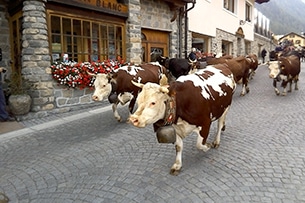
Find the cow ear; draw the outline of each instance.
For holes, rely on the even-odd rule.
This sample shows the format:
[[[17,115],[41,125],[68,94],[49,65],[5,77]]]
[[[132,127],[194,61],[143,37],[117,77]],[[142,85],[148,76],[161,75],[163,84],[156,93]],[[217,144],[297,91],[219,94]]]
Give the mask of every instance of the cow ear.
[[[144,84],[136,82],[132,80],[131,79],[131,83],[136,86],[142,89],[144,85]]]
[[[107,72],[107,77],[108,79],[112,79],[116,78],[117,74],[118,73],[114,73],[110,72],[108,74]]]

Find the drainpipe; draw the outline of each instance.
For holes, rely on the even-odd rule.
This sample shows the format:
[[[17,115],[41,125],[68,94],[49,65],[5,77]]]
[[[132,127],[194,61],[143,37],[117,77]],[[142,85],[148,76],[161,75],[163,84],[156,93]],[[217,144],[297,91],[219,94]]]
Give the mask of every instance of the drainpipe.
[[[187,44],[188,40],[188,36],[187,38],[188,34],[188,11],[189,11],[195,7],[196,1],[197,0],[193,0],[192,5],[188,10],[187,5],[187,4],[186,2],[185,9],[185,13],[184,11],[185,15],[184,14],[185,18],[185,42],[184,46],[185,52],[184,50],[185,54],[185,57],[187,60],[188,54],[187,46],[188,42]]]

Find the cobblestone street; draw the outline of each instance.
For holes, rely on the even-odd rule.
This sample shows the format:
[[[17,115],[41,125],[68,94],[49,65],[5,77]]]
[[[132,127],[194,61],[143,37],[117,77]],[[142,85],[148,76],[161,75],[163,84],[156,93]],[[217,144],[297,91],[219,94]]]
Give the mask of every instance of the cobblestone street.
[[[196,203],[261,202],[274,203],[305,202],[305,135],[304,131],[305,115],[305,75],[304,71],[300,74],[299,91],[294,90],[286,96],[276,96],[266,66],[260,66],[253,80],[249,83],[250,93],[241,98],[239,95],[242,86],[238,86],[226,122],[226,129],[222,134],[220,146],[205,153],[196,149],[196,138],[194,134],[184,140],[183,167],[181,173],[177,176],[170,175],[169,170],[175,159],[175,150],[173,144],[158,144],[151,125],[143,129],[136,128],[124,122],[118,123],[113,117],[111,107],[107,105],[63,118],[47,118],[40,122],[27,121],[23,123],[26,128],[13,132],[0,134],[0,192],[6,194],[12,203],[51,203],[87,202],[93,203],[132,202],[147,203],[192,202]],[[216,131],[216,123],[212,124],[209,140],[213,139]],[[127,107],[119,109],[124,119],[128,116]],[[301,63],[304,70],[305,64]]]

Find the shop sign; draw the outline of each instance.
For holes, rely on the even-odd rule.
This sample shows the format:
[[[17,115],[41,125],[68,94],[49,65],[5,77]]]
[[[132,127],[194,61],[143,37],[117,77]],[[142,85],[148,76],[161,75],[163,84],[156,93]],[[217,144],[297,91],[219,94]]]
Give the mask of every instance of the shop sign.
[[[127,13],[128,11],[128,7],[126,5],[119,3],[118,4],[116,0],[73,0],[82,4],[86,4],[97,8],[110,10],[113,11],[121,13]]]

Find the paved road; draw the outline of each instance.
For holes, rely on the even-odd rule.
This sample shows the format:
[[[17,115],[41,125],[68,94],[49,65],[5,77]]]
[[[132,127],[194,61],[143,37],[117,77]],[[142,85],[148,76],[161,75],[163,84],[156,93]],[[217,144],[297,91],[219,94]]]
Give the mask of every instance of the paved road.
[[[183,155],[183,168],[179,176],[170,176],[169,171],[175,157],[175,152],[173,144],[158,144],[151,126],[141,130],[124,123],[118,123],[114,120],[109,105],[103,107],[38,125],[32,125],[28,122],[28,129],[0,135],[0,191],[6,194],[12,202],[51,203],[87,202],[124,203],[137,202],[141,203],[170,202],[212,202],[222,203],[235,202],[272,202],[276,203],[305,202],[305,118],[304,114],[305,88],[305,76],[303,71],[300,76],[299,91],[294,91],[285,97],[275,95],[272,86],[272,81],[268,77],[268,69],[264,66],[260,66],[255,77],[250,84],[250,93],[244,97],[238,97],[241,89],[239,85],[233,99],[232,108],[227,117],[226,130],[222,135],[221,143],[219,149],[212,149],[205,153],[195,148],[196,137],[192,135],[185,139]],[[210,140],[215,136],[216,123],[212,126]],[[119,109],[126,119],[128,112],[124,109]]]

